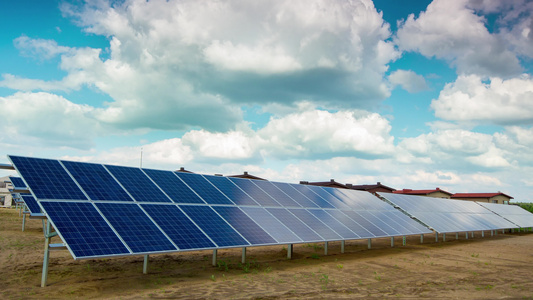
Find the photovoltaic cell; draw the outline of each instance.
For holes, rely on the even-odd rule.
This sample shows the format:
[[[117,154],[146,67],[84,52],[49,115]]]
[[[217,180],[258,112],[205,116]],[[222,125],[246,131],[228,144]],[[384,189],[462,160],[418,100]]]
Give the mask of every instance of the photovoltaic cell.
[[[263,190],[253,183],[252,180],[238,178],[228,177],[229,180],[239,187],[254,199],[258,203],[262,206],[268,207],[269,206],[280,206],[280,204],[276,201]]]
[[[301,240],[308,242],[315,242],[324,241],[324,239],[316,233],[305,224],[284,208],[268,208],[266,209],[287,227],[291,229]]]
[[[27,157],[9,156],[13,164],[29,186],[34,196],[38,199],[44,199],[87,200],[84,194],[57,160],[31,158]]]
[[[198,174],[185,173],[181,172],[174,172],[179,177],[191,188],[206,202],[209,204],[224,204],[228,205],[235,204],[218,190],[208,181],[202,176]]]
[[[130,253],[128,250],[91,203],[85,202],[55,202],[41,201],[41,204],[58,232],[71,251],[74,258],[84,258],[108,255],[121,255]]]
[[[507,205],[491,203],[476,202],[481,206],[493,212],[515,224],[523,228],[533,227],[533,214],[519,206],[515,205]]]
[[[343,224],[355,233],[361,238],[371,238],[375,237],[375,236],[362,226],[358,223],[353,220],[341,211],[337,210],[328,210],[327,213],[331,215],[337,220]]]
[[[226,177],[220,176],[210,176],[204,175],[204,177],[219,189],[223,193],[234,202],[238,205],[245,205],[258,206],[258,203]]]
[[[11,183],[15,189],[23,189],[27,188],[27,187],[23,180],[19,177],[9,177]]]
[[[319,206],[313,201],[305,195],[297,190],[294,186],[293,184],[284,183],[278,182],[272,182],[273,185],[282,191],[297,203],[299,203],[297,207],[310,208],[318,208]]]
[[[124,201],[134,201],[103,166],[98,164],[85,163],[66,161],[62,161],[62,163],[90,198],[93,200]]]
[[[142,207],[181,250],[192,249],[213,248],[217,246],[191,221],[188,218],[176,205],[169,205],[144,204],[140,206]]]
[[[275,239],[280,243],[298,243],[303,241],[297,236],[287,227],[276,218],[263,208],[257,207],[241,207],[242,210],[268,233]]]
[[[41,210],[36,200],[32,195],[28,194],[23,194],[22,193],[21,198],[24,202],[28,208],[31,214],[37,214],[41,212]]]
[[[205,204],[205,202],[186,185],[176,176],[174,172],[149,169],[144,169],[144,171],[175,203],[194,204],[194,203],[201,204]]]
[[[331,229],[306,210],[304,209],[288,209],[292,213],[308,226],[316,232],[321,236],[322,236],[324,240],[340,240],[343,238]]]
[[[301,207],[301,205],[300,205],[296,202],[289,196],[278,188],[271,182],[267,181],[257,180],[251,181],[250,179],[250,182],[254,183],[256,185],[264,191],[284,207]]]
[[[323,222],[333,230],[344,239],[359,239],[360,237],[329,214],[323,209],[309,209],[308,211],[321,221]]]
[[[134,253],[156,252],[165,251],[178,250],[161,231],[136,204],[110,203],[95,203],[97,207]]]
[[[321,197],[318,199],[318,205],[323,208],[334,207],[340,209],[350,209],[350,207],[346,205],[336,197],[326,191],[328,189],[332,189],[332,188],[316,186],[308,185],[293,185],[296,187],[302,192],[304,190],[308,190],[315,194],[319,195]]]
[[[245,246],[251,245],[244,239],[216,213],[209,206],[200,206],[180,205],[180,207],[203,231],[220,247]]]
[[[140,168],[106,165],[106,167],[130,194],[136,201],[145,202],[172,202],[143,172]]]
[[[266,232],[251,219],[243,212],[237,207],[218,206],[214,208],[220,215],[247,240],[253,245],[270,244],[276,244],[277,242]]]
[[[378,211],[379,212],[373,211],[360,211],[359,214],[377,226],[389,236],[401,235],[400,234],[396,229],[395,229],[389,225],[383,220],[384,216],[382,215],[377,216],[373,213],[381,213]]]
[[[371,222],[356,212],[354,211],[342,211],[343,213],[349,217],[354,221],[362,226],[376,237],[383,237],[390,236],[382,230]]]

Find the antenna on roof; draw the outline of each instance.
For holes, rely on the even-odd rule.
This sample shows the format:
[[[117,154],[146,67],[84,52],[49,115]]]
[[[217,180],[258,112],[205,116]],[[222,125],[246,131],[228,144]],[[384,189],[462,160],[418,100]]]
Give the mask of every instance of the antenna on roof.
[[[140,168],[142,168],[142,161],[143,149],[141,146],[140,159]]]

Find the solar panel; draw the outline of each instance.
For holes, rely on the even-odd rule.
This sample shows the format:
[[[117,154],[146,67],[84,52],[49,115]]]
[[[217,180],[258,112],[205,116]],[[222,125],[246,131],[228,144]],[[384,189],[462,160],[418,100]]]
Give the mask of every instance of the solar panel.
[[[40,207],[34,197],[30,194],[23,194],[22,193],[21,198],[24,202],[28,208],[31,214],[36,214],[41,213],[41,211]]]
[[[91,203],[85,202],[55,202],[41,201],[40,203],[48,216],[54,227],[62,239],[66,244],[72,255],[75,259],[95,257],[109,255],[120,255],[131,254],[129,251],[100,214]]]
[[[179,172],[174,173],[179,177],[192,189],[208,204],[235,204],[218,190],[218,189],[202,176],[198,174],[187,173]]]
[[[219,190],[232,200],[235,204],[240,205],[245,205],[258,206],[259,204],[252,198],[226,177],[218,176],[211,176],[203,175],[209,181]]]
[[[302,241],[311,242],[318,242],[325,240],[303,222],[292,214],[286,209],[282,208],[267,208],[267,210],[287,227],[293,231]]]
[[[142,204],[141,206],[178,247],[181,250],[212,248],[217,246],[175,205]]]
[[[359,239],[360,237],[347,227],[329,214],[328,214],[326,210],[320,209],[309,209],[308,211],[312,214],[317,218],[325,223],[329,227],[344,239]]]
[[[262,206],[269,207],[273,207],[271,206],[277,207],[281,206],[277,201],[251,181],[252,180],[237,178],[229,177],[227,178],[249,195],[258,203]]]
[[[493,213],[489,210],[483,210],[483,208],[474,202],[467,201],[409,195],[382,193],[378,194],[383,197],[433,229],[439,233],[473,231],[491,230],[511,228],[515,228],[516,225]]]
[[[356,222],[341,211],[337,210],[327,210],[329,211],[325,211],[347,227],[361,238],[372,238],[376,236],[373,234],[368,230],[360,224]]]
[[[201,206],[181,205],[180,207],[203,231],[220,247],[226,247],[247,246],[251,245],[246,240],[229,225],[210,207],[206,206]]]
[[[83,200],[88,200],[83,193],[63,167],[57,160],[31,158],[15,156],[9,156],[13,164],[31,190],[33,195],[38,199],[52,199]]]
[[[390,235],[386,233],[386,232],[382,230],[377,226],[370,221],[368,220],[358,213],[354,211],[342,211],[343,213],[349,217],[354,221],[362,226],[372,234],[376,237],[385,237]]]
[[[329,193],[323,188],[319,186],[305,185],[294,185],[299,191],[305,194],[315,202],[318,206],[323,208],[334,207],[340,209],[351,209],[336,197]],[[319,195],[319,198],[314,198],[310,196],[314,194]]]
[[[320,235],[325,241],[334,240],[341,240],[342,238],[341,236],[332,230],[326,225],[319,220],[305,209],[289,209],[289,211],[297,217],[308,226]]]
[[[476,202],[481,206],[493,212],[511,222],[523,228],[533,227],[533,214],[519,206],[513,205],[507,205],[491,203]]]
[[[218,213],[221,216],[247,240],[253,245],[277,244],[277,241],[274,239],[258,225],[237,207],[218,206],[214,208]]]
[[[173,201],[177,203],[192,204],[196,203],[199,204],[205,204],[205,202],[192,190],[178,178],[174,172],[157,170],[149,169],[144,169],[144,171]]]
[[[298,243],[303,242],[299,237],[294,234],[291,230],[272,215],[264,208],[254,207],[242,207],[241,209],[252,219],[268,233],[275,239],[280,243]]]
[[[178,250],[169,240],[144,212],[135,204],[115,203],[96,203],[95,205],[109,222],[132,251],[136,253],[160,252]]]
[[[89,197],[93,200],[124,201],[134,201],[103,166],[98,164],[85,163],[66,161],[62,161],[62,163],[69,172],[74,178]]]
[[[18,177],[9,177],[9,179],[11,182],[11,183],[15,189],[26,189],[27,187],[22,178]]]
[[[296,185],[287,184],[289,183],[272,182],[271,184],[280,189],[283,193],[287,195],[298,204],[297,207],[311,208],[315,208],[319,207],[318,205],[306,196],[293,187]],[[287,197],[286,195],[285,198]]]
[[[278,203],[285,207],[300,207],[302,206],[295,201],[289,196],[273,184],[272,182],[259,180],[249,181],[256,185],[265,192]]]
[[[105,166],[136,201],[147,202],[172,202],[143,172],[140,168],[116,166],[107,165]]]

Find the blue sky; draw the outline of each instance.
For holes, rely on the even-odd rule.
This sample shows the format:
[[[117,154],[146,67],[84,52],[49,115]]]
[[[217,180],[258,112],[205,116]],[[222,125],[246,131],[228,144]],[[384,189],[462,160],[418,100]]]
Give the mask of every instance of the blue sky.
[[[200,173],[240,174],[244,171],[273,180],[290,182],[330,180],[355,184],[382,183],[395,188],[428,189],[438,187],[453,192],[505,192],[519,201],[533,201],[533,101],[533,2],[529,1],[279,1],[104,1],[3,1],[0,5],[0,104],[3,120],[0,124],[0,162],[7,163],[6,154],[11,154],[138,166],[142,147],[144,167],[173,170],[182,167]]]

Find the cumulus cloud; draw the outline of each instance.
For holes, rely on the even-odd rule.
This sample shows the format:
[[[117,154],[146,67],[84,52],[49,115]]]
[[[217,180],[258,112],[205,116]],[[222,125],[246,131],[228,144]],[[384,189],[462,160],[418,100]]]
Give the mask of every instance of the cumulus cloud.
[[[423,76],[419,75],[414,72],[410,70],[396,70],[389,75],[389,80],[394,86],[399,85],[404,89],[410,93],[417,93],[426,90],[429,88]]]
[[[39,39],[33,39],[23,35],[24,36],[19,37],[14,40],[14,44],[17,49],[19,49],[20,53],[26,56],[33,57],[42,60],[50,59],[64,53],[70,52],[71,48],[63,46],[59,46],[56,41],[51,40]]]
[[[519,75],[522,71],[520,63],[515,53],[508,49],[506,41],[496,34],[490,34],[485,25],[485,18],[477,14],[467,0],[452,1],[436,0],[430,4],[425,12],[421,12],[417,18],[412,14],[404,21],[399,24],[396,41],[400,48],[406,51],[416,51],[427,57],[434,57],[445,60],[457,68],[458,74],[478,74],[484,76],[496,76],[505,77]]]
[[[435,116],[444,120],[503,124],[531,124],[533,121],[533,105],[531,105],[531,100],[533,96],[533,80],[527,75],[517,78],[505,80],[498,78],[491,78],[489,83],[485,83],[480,76],[473,75],[468,76],[459,76],[455,82],[446,85],[439,95],[438,99],[432,101],[431,107],[435,112]]]

